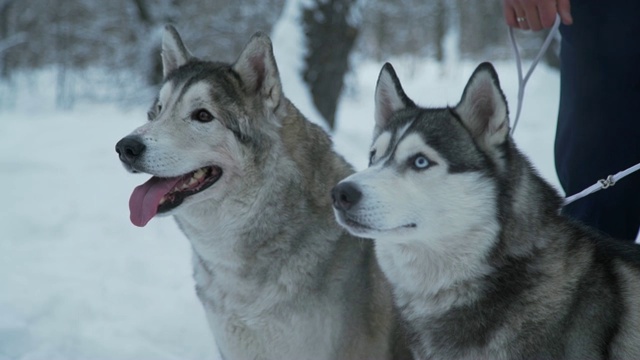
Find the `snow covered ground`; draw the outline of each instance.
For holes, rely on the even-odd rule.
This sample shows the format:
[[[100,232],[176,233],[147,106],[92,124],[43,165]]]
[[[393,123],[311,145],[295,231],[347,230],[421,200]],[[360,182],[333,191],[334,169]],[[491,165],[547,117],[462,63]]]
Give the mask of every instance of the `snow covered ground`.
[[[124,171],[113,148],[117,141],[145,121],[148,102],[126,111],[111,105],[81,104],[71,111],[57,111],[46,105],[54,91],[45,88],[12,111],[0,111],[0,187],[5,188],[3,196],[4,215],[0,216],[0,359],[209,359],[217,357],[201,306],[196,297],[191,272],[189,243],[170,218],[155,218],[143,229],[129,223],[128,198],[134,187],[146,180],[144,175],[132,175]],[[552,154],[559,85],[558,72],[541,65],[530,81],[519,126],[515,136],[517,144],[529,155],[544,177],[556,185]],[[370,137],[373,125],[373,89],[382,63],[358,63],[350,79],[348,95],[343,96],[339,109],[337,129],[333,135],[336,149],[359,169],[366,165]],[[428,60],[392,59],[393,63],[408,95],[421,105],[438,106],[457,103],[467,80],[477,63],[454,60],[441,65]],[[307,114],[316,116],[284,56],[277,52],[286,94]],[[514,114],[517,83],[515,65],[510,62],[497,62],[496,67],[511,109]],[[276,52],[280,42],[274,41]]]

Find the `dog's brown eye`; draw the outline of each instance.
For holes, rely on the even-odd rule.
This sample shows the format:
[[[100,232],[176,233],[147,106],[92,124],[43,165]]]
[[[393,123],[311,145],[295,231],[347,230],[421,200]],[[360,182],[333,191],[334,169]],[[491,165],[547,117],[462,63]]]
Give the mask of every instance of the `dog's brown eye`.
[[[213,116],[211,113],[204,109],[198,109],[193,112],[191,116],[191,119],[201,122],[209,122],[213,120]]]

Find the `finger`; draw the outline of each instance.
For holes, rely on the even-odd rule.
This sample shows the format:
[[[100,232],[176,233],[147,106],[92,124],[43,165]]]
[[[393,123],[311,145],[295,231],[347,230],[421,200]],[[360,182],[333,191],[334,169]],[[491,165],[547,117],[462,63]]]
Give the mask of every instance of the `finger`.
[[[552,27],[555,21],[557,12],[556,5],[555,1],[546,1],[538,4],[538,11],[540,23],[542,27],[546,29]]]
[[[522,29],[528,29],[524,13],[520,6],[520,0],[503,0],[503,11],[505,19],[507,24],[511,27]]]
[[[527,16],[526,15],[525,11],[520,11],[516,12],[516,19],[519,28],[525,30],[529,30],[530,28]]]
[[[516,19],[517,18],[516,13],[513,7],[505,0],[504,2],[503,0],[503,12],[505,20],[508,26],[516,28],[520,27],[519,26],[519,24]]]
[[[542,29],[542,26],[540,22],[540,18],[538,13],[538,9],[536,5],[528,2],[524,5],[525,16],[527,20],[527,23],[530,29],[534,31],[538,31]]]
[[[518,28],[522,29],[523,30],[529,30],[529,22],[527,21],[527,17],[524,13],[521,15],[516,15],[516,20],[518,23]]]
[[[561,18],[562,19],[562,23],[566,25],[571,25],[573,22],[570,9],[570,0],[558,0],[557,7],[557,11]]]

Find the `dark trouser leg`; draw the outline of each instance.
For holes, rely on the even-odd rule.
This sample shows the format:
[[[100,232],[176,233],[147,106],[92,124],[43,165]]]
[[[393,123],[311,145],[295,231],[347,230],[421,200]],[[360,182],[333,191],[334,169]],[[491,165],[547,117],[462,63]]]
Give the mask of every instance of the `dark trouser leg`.
[[[560,27],[563,38],[561,52],[561,97],[555,147],[555,160],[559,179],[567,195],[573,195],[608,175],[616,173],[640,162],[640,1],[634,0],[606,1],[594,0],[572,0],[573,25]],[[623,179],[614,186],[577,201],[563,209],[564,214],[588,224],[613,237],[630,240],[635,239],[640,225],[640,171]]]

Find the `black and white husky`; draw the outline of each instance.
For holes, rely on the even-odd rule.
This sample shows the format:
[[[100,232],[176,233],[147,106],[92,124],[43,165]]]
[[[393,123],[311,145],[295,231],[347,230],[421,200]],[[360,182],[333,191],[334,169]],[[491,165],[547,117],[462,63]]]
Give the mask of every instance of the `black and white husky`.
[[[444,108],[420,108],[406,96],[391,65],[384,66],[379,77],[375,97],[375,125],[369,168],[345,178],[333,189],[334,211],[339,223],[355,235],[375,239],[377,259],[394,289],[394,296],[416,357],[424,359],[640,359],[640,251],[637,246],[608,239],[559,215],[561,197],[534,170],[526,158],[517,150],[509,133],[508,108],[494,68],[485,62],[471,76],[458,105]]]

